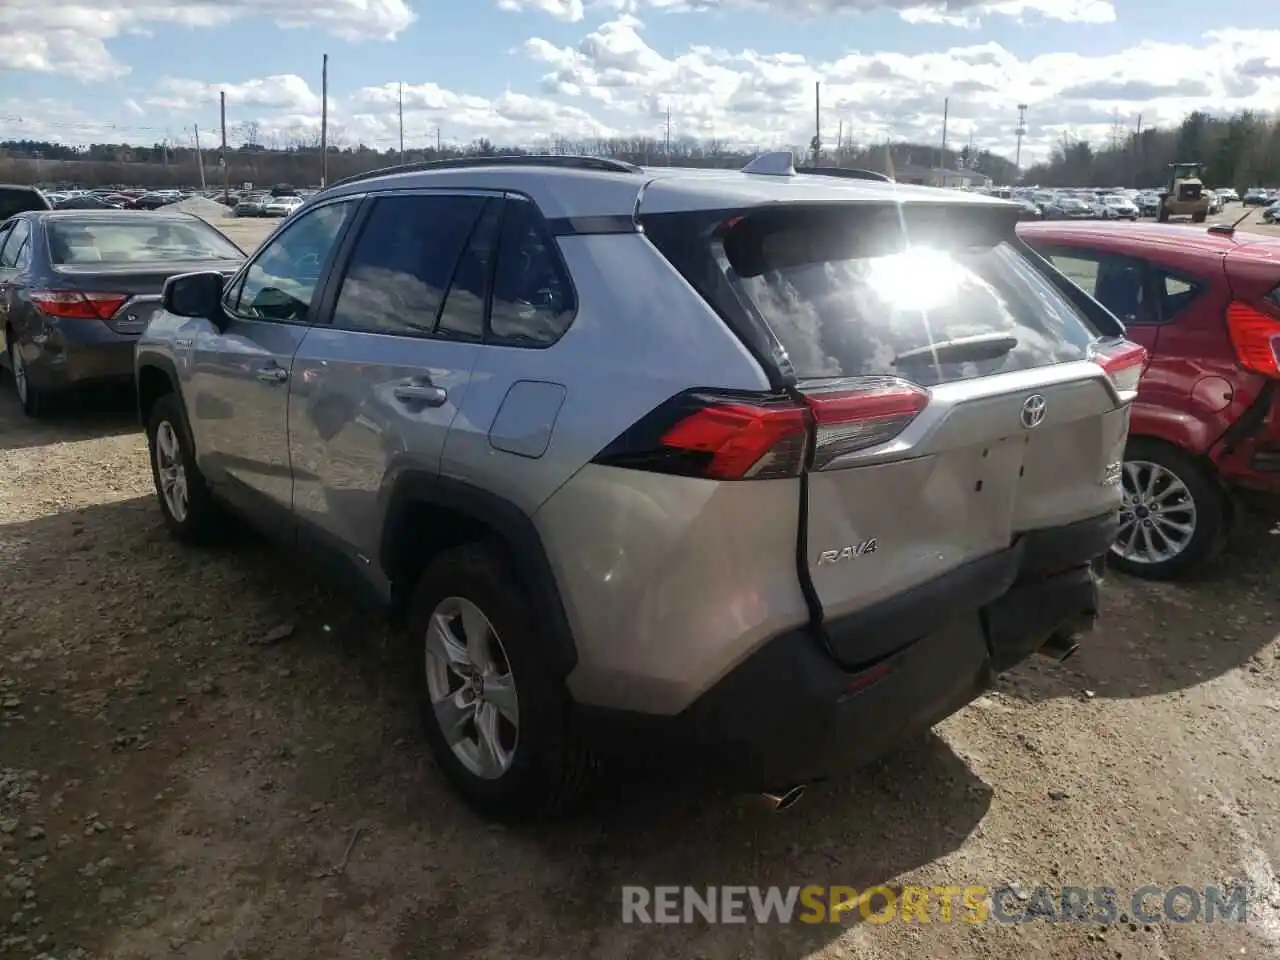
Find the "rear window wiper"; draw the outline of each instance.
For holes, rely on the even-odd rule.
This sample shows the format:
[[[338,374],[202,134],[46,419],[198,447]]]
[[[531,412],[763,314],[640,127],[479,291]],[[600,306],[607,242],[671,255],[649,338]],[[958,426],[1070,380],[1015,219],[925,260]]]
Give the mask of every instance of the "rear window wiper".
[[[1015,336],[1004,334],[985,334],[942,341],[901,352],[894,357],[892,364],[898,366],[922,360],[929,360],[938,363],[972,362],[998,359],[1016,348],[1019,342]]]

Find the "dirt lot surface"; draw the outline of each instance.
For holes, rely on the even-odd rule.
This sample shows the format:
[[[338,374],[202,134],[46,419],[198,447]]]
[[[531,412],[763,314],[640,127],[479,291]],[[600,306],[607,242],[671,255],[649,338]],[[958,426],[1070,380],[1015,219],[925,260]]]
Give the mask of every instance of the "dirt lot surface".
[[[6,378],[0,397],[0,958],[503,958],[792,957],[1201,960],[1280,956],[1280,637],[1280,537],[1253,521],[1218,564],[1194,581],[1173,587],[1113,578],[1106,584],[1104,625],[1067,665],[1038,660],[1014,671],[995,691],[873,769],[813,788],[791,811],[770,815],[751,798],[686,794],[672,786],[612,784],[578,820],[534,829],[497,828],[478,821],[452,797],[423,750],[397,666],[396,638],[247,535],[216,551],[182,549],[168,538],[153,500],[144,442],[124,402],[34,425],[21,416]],[[624,885],[988,885],[1119,887],[1121,915],[1107,925],[943,922],[935,904],[931,924],[863,923],[855,910],[841,925],[623,926],[619,890]],[[1144,884],[1249,885],[1248,923],[1144,923],[1128,914],[1128,893]]]

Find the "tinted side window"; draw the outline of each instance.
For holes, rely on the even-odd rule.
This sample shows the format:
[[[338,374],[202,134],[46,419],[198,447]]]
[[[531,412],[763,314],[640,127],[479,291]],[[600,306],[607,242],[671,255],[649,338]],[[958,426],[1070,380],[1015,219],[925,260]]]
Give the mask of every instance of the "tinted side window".
[[[3,248],[0,252],[0,267],[14,268],[17,264],[20,254],[27,244],[30,231],[30,227],[26,220],[18,220],[14,224],[4,242]]]
[[[266,245],[246,271],[234,304],[235,312],[247,317],[301,323],[310,322],[311,307],[325,265],[342,228],[355,204],[348,201],[315,209],[302,214]]]
[[[11,233],[13,224],[7,224],[0,225],[0,257],[2,257],[4,248],[9,235]]]
[[[1160,298],[1160,319],[1167,321],[1176,319],[1177,315],[1194,301],[1204,289],[1202,284],[1189,278],[1174,275],[1153,267],[1157,293]]]
[[[334,312],[333,324],[340,328],[386,333],[432,334],[449,283],[475,222],[486,202],[484,197],[448,195],[413,195],[379,198],[362,230],[343,280]]]
[[[1060,250],[1045,251],[1056,267],[1124,323],[1151,323],[1156,319],[1146,288],[1145,270],[1142,262],[1131,258],[1096,251]]]
[[[531,202],[512,199],[505,204],[498,258],[494,279],[490,324],[491,341],[517,346],[547,346],[559,339],[571,323],[576,305],[572,287],[539,213]]]
[[[491,199],[486,206],[475,226],[455,270],[437,327],[439,333],[466,339],[479,339],[483,337],[486,304],[502,219],[503,201]]]

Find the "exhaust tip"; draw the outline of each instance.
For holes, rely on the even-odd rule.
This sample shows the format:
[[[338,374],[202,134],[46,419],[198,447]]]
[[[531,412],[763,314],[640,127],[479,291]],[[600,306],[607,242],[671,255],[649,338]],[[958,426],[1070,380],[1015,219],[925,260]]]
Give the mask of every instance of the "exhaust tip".
[[[767,807],[774,812],[780,812],[793,806],[802,798],[806,791],[806,785],[800,784],[775,792],[765,792],[760,795]]]

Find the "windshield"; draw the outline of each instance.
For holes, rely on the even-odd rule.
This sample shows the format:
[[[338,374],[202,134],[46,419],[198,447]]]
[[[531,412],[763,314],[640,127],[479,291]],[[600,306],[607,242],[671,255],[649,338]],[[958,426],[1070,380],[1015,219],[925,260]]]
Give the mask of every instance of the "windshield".
[[[232,243],[209,225],[197,219],[178,221],[158,219],[149,216],[131,220],[50,220],[47,229],[50,255],[53,265],[84,265],[96,263],[116,264],[187,260],[240,260],[244,255]]]

